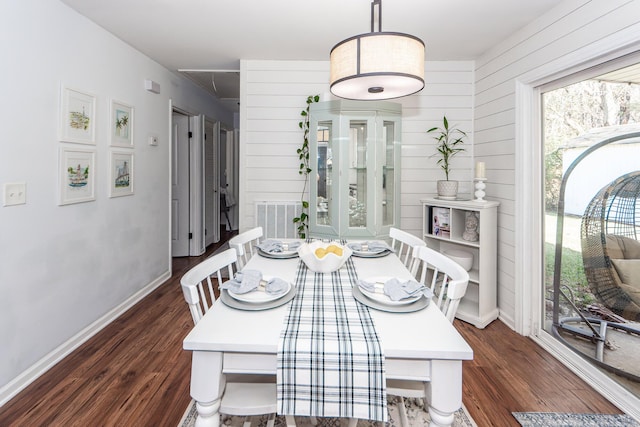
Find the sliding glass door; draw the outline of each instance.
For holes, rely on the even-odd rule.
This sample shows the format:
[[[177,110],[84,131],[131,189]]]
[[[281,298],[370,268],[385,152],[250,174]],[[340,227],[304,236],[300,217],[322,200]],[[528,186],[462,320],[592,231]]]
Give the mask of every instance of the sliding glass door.
[[[637,64],[620,66],[604,65],[541,87],[542,129],[544,156],[544,222],[544,282],[542,286],[542,324],[544,330],[560,342],[583,357],[584,362],[601,370],[640,399],[640,364],[637,359],[640,346],[640,201],[640,68],[640,59]]]

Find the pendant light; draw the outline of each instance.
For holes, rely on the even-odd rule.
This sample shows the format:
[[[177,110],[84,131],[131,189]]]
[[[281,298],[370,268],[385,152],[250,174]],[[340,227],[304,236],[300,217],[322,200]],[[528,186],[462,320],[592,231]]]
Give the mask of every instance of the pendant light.
[[[330,54],[330,90],[336,97],[358,100],[378,100],[402,97],[418,92],[424,88],[424,68],[425,46],[421,39],[411,35],[394,32],[382,32],[382,13],[381,0],[373,0],[371,4],[371,32],[354,36],[344,40],[333,47]],[[378,31],[374,32],[375,12],[376,6],[378,10]]]

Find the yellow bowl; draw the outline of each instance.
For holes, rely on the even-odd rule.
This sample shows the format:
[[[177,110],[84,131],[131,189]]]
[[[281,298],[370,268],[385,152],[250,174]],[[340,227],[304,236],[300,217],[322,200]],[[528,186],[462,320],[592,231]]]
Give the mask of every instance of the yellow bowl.
[[[298,250],[299,256],[311,271],[323,273],[328,273],[336,271],[342,267],[346,261],[352,254],[352,250],[347,247],[337,243],[329,243],[318,241],[309,243],[305,243],[300,246]],[[323,256],[319,258],[316,254],[316,250],[321,248],[326,250],[330,245],[334,245],[342,249],[342,257],[332,252],[328,252]]]

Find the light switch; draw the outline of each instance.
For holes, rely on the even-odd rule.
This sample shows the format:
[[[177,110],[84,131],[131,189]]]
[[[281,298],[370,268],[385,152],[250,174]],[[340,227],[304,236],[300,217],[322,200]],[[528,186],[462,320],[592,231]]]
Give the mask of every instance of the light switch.
[[[16,183],[4,183],[4,206],[8,206],[24,204],[26,203],[26,182],[18,182]]]

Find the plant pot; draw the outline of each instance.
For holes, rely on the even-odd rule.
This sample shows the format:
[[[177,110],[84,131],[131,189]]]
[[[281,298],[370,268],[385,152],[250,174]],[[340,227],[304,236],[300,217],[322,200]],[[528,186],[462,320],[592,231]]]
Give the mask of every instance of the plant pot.
[[[449,200],[455,200],[457,196],[458,186],[458,181],[450,180],[437,180],[437,187],[438,197],[442,199]]]

